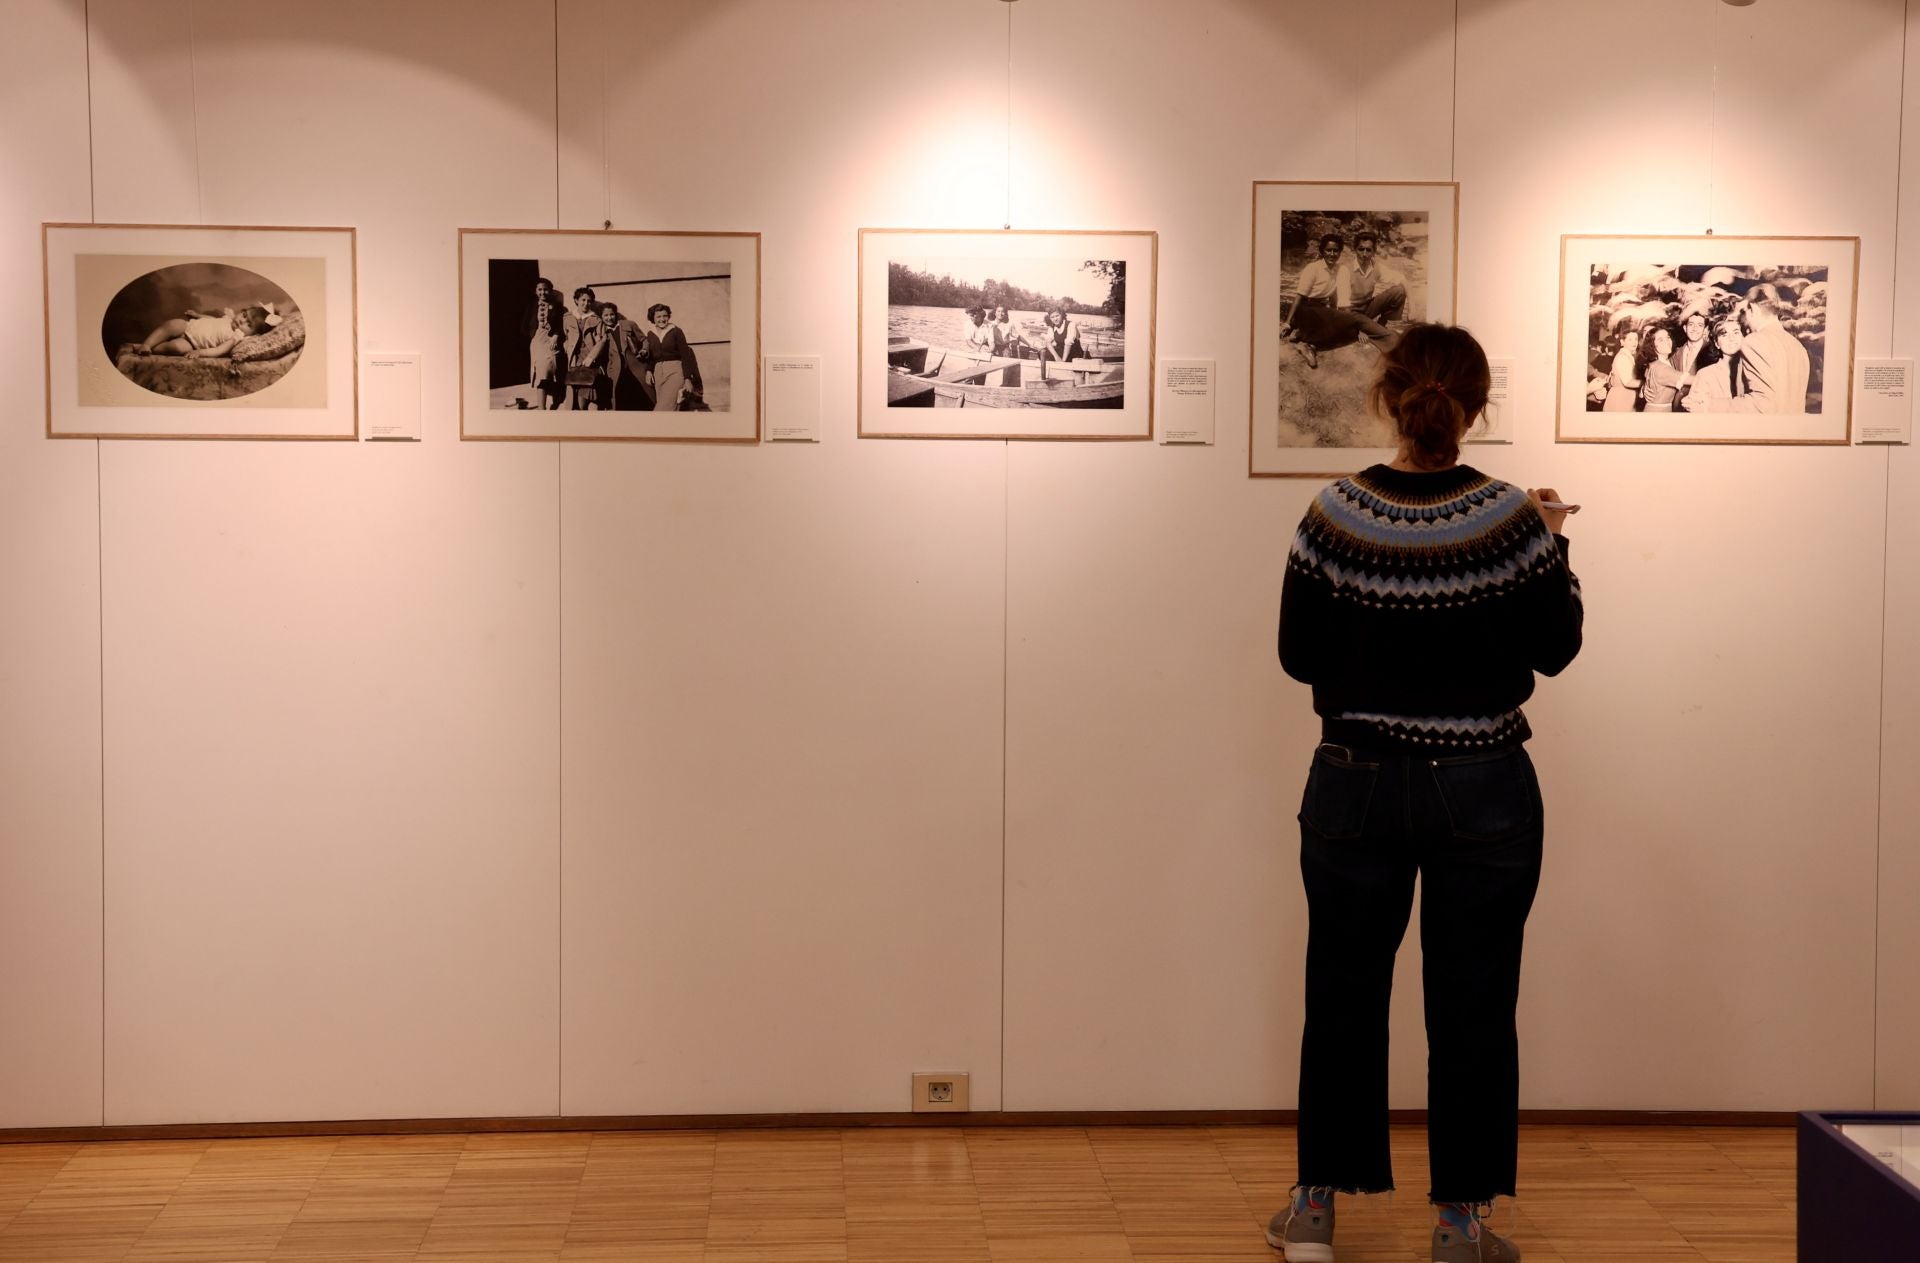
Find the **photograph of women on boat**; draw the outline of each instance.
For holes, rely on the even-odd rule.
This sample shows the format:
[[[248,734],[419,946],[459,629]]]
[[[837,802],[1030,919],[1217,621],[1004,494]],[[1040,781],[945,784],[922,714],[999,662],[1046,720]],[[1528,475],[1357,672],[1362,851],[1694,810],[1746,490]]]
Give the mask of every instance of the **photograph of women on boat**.
[[[757,434],[757,355],[740,347],[740,270],[757,271],[757,237],[752,239],[753,259],[744,270],[737,245],[702,252],[696,243],[715,239],[644,233],[467,234],[462,239],[463,307],[463,433],[464,437],[737,439]]]
[[[888,407],[1124,407],[1126,355],[1124,316],[1126,269],[1125,260],[1042,260],[889,258],[889,367],[908,369],[891,377]],[[1029,390],[1029,382],[1057,383],[1057,390]]]
[[[1412,322],[1453,319],[1456,185],[1264,183],[1255,184],[1254,273],[1255,293],[1250,472],[1257,475],[1329,475],[1372,464],[1371,455],[1392,446],[1390,426],[1367,408],[1365,395],[1383,353]]]
[[[1855,239],[1615,238],[1564,237],[1560,439],[1571,441],[1845,442],[1848,434]]]
[[[912,233],[901,239],[868,229],[862,235],[862,433],[868,435],[940,435],[970,437],[1143,437],[1150,432],[1152,244],[1150,234]]]

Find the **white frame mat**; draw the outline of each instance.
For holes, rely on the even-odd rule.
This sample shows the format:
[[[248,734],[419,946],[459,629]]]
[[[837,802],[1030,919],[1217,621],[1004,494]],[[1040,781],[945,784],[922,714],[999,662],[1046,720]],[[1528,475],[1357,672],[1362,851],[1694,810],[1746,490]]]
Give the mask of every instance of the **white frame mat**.
[[[1562,237],[1556,404],[1556,442],[1847,445],[1851,435],[1851,402],[1860,238],[1848,236],[1591,235],[1569,234]],[[1596,371],[1590,363],[1590,314],[1594,308],[1592,269],[1598,263],[1697,267],[1818,266],[1827,268],[1822,364],[1822,411],[1781,413],[1599,411],[1588,409],[1587,397]]]

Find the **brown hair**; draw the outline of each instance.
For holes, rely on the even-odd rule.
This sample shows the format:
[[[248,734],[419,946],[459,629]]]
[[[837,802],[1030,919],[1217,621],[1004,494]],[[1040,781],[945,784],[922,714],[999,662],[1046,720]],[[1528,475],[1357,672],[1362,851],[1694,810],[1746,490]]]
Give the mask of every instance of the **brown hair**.
[[[1668,354],[1684,340],[1676,335],[1672,324],[1664,320],[1654,320],[1643,325],[1641,331],[1641,341],[1636,357],[1636,369],[1642,376],[1654,360],[1664,358],[1657,349],[1656,335],[1664,331],[1669,337]]]
[[[1458,460],[1460,439],[1485,408],[1492,379],[1485,353],[1475,338],[1464,328],[1424,322],[1408,327],[1382,358],[1380,374],[1369,390],[1368,401],[1374,411],[1392,421],[1400,438],[1410,443],[1412,463],[1422,468],[1442,468]]]

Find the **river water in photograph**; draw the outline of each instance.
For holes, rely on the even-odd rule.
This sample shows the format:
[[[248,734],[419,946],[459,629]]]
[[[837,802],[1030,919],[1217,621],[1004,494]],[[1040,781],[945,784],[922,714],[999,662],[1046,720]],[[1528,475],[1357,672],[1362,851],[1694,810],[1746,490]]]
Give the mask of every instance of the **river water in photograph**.
[[[905,305],[891,305],[888,310],[888,331],[890,336],[907,336],[939,348],[958,349],[963,347],[971,324],[964,309]],[[1089,358],[1124,360],[1124,331],[1114,327],[1112,319],[1104,315],[1073,315],[1068,318],[1080,326],[1082,344]],[[1044,339],[1043,312],[1009,311],[1015,335],[1036,344]]]

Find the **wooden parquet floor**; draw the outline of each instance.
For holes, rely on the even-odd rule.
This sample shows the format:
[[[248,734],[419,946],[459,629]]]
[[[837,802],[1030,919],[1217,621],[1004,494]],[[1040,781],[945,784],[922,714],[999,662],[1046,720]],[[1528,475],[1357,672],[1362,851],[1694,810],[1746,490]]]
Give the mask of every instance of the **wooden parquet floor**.
[[[1288,1128],[1240,1127],[993,1128],[607,1133],[541,1133],[0,1145],[0,1260],[39,1263],[253,1263],[288,1260],[692,1263],[810,1263],[814,1261],[1053,1263],[1149,1261],[1277,1263],[1261,1232],[1292,1181],[1293,1136]],[[1529,1263],[1641,1259],[1761,1263],[1794,1258],[1794,1137],[1788,1128],[1525,1127],[1521,1139],[1520,1200],[1499,1207],[1494,1226],[1520,1244]],[[1341,1199],[1337,1242],[1339,1263],[1426,1263],[1430,1226],[1423,1131],[1394,1129],[1399,1196]]]

